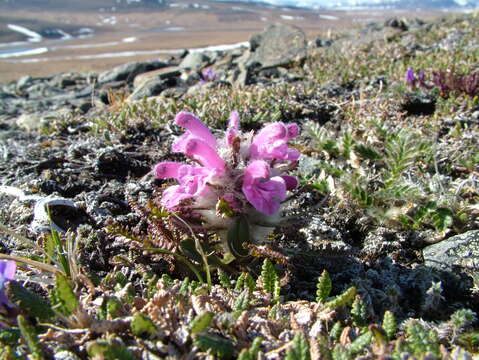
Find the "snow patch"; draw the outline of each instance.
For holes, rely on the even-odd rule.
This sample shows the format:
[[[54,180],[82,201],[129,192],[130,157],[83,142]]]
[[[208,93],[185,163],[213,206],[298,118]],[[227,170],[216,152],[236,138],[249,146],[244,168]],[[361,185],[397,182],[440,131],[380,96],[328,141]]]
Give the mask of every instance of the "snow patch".
[[[324,15],[320,14],[319,17],[321,19],[327,20],[331,20],[334,21],[339,20],[339,18],[335,16],[328,15]]]
[[[41,48],[25,49],[20,49],[9,51],[1,51],[0,54],[0,58],[8,59],[8,58],[25,56],[36,55],[42,54],[48,52],[49,49],[46,47],[39,47]]]
[[[138,38],[136,37],[129,37],[122,39],[122,42],[125,43],[132,43],[138,41]]]
[[[22,26],[17,25],[13,24],[8,24],[7,27],[11,30],[21,33],[29,37],[28,41],[33,42],[40,42],[43,38],[40,34]]]

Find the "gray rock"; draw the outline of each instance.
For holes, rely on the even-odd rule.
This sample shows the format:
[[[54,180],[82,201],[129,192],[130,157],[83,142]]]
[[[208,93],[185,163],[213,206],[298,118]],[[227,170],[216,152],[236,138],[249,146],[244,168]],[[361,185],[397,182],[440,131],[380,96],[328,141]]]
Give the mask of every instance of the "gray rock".
[[[149,72],[144,73],[139,75],[135,77],[133,84],[135,88],[136,88],[153,79],[158,80],[168,79],[178,77],[182,74],[181,73],[179,67],[171,66],[172,67],[167,67]]]
[[[16,87],[17,85],[17,89],[19,89],[21,90],[32,85],[33,83],[33,79],[31,76],[27,75],[22,77],[17,81]]]
[[[18,117],[16,121],[16,125],[28,131],[37,130],[46,125],[53,120],[69,115],[71,111],[67,108],[63,108],[55,111],[34,113],[25,113]]]
[[[97,81],[101,84],[118,81],[126,81],[131,83],[137,75],[142,73],[159,69],[168,66],[165,62],[157,61],[152,61],[148,62],[132,62],[121,65],[116,67],[111,70],[106,71],[100,74]]]
[[[150,97],[158,95],[163,91],[170,87],[175,86],[177,82],[173,79],[169,79],[163,80],[152,79],[144,83],[136,89],[134,91],[128,98],[128,101],[133,101],[140,100],[146,97]]]
[[[184,69],[199,70],[203,67],[208,65],[210,62],[210,58],[205,54],[201,52],[195,52],[193,53],[189,53],[182,61],[179,66],[179,68]]]
[[[438,243],[429,246],[423,249],[423,254],[425,265],[439,270],[452,271],[457,269],[475,273],[479,272],[479,230],[473,230],[468,232],[452,237]]]
[[[299,28],[291,25],[279,24],[275,24],[268,27],[263,33],[254,35],[250,40],[250,50],[252,53],[245,66],[250,67],[258,64],[263,68],[287,65],[295,61],[300,61],[306,57],[307,53],[307,41],[304,32]]]

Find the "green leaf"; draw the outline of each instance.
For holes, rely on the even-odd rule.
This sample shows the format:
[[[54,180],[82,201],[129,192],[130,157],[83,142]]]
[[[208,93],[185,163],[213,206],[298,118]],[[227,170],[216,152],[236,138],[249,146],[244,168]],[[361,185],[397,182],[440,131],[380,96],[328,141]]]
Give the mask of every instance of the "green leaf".
[[[243,311],[248,309],[250,302],[250,290],[246,288],[240,293],[240,294],[237,298],[234,304],[233,309],[235,311]]]
[[[210,351],[214,355],[222,359],[230,359],[233,357],[235,348],[232,342],[228,339],[213,334],[207,333],[200,333],[194,338],[194,343],[200,350],[205,351]]]
[[[359,336],[349,345],[348,349],[351,354],[355,355],[361,352],[364,348],[370,344],[373,338],[373,334],[369,331],[368,331],[363,334]]]
[[[309,344],[301,332],[297,332],[294,336],[292,346],[288,350],[286,354],[286,360],[311,360],[310,353]]]
[[[384,314],[382,326],[385,332],[388,339],[390,340],[394,338],[396,334],[397,328],[397,324],[396,319],[394,315],[391,311],[386,311]]]
[[[418,356],[426,354],[428,352],[430,352],[437,356],[440,354],[439,347],[439,342],[436,333],[432,331],[428,331],[419,321],[415,320],[410,320],[406,328],[407,341],[409,346],[410,351],[414,354]]]
[[[190,334],[195,335],[203,332],[208,328],[210,324],[213,319],[214,315],[212,312],[204,312],[204,313],[197,315],[193,320],[190,325]]]
[[[280,280],[277,278],[275,281],[274,285],[273,294],[273,298],[275,302],[279,302],[280,298],[281,287]]]
[[[227,233],[227,240],[228,246],[232,254],[236,257],[246,257],[249,253],[248,249],[244,248],[242,244],[251,242],[250,227],[248,220],[245,216],[239,216],[233,223],[229,229]]]
[[[146,335],[152,337],[156,335],[157,331],[156,327],[150,318],[144,314],[136,313],[131,320],[130,327],[133,334],[140,337]]]
[[[99,311],[99,315],[100,319],[104,320],[109,318],[112,319],[116,318],[121,315],[120,314],[122,307],[122,303],[117,297],[113,296],[108,296],[104,297],[101,305]]]
[[[343,327],[340,321],[337,321],[333,326],[329,334],[330,338],[334,340],[338,340],[343,330]]]
[[[192,260],[198,262],[198,263],[202,263],[202,258],[199,252],[197,251],[195,241],[192,237],[187,239],[180,242],[180,248],[183,254]]]
[[[41,321],[46,321],[54,317],[54,312],[51,307],[50,304],[41,297],[25,288],[19,283],[15,281],[9,281],[5,286],[6,294],[9,300],[24,312],[29,314],[29,316],[34,317]]]
[[[190,288],[190,281],[189,277],[186,277],[182,282],[179,292],[179,294],[183,295],[187,295],[188,292]]]
[[[73,290],[70,281],[64,275],[57,273],[56,276],[56,284],[54,288],[51,292],[51,299],[55,309],[67,316],[71,314],[75,311],[79,304],[78,299]]]
[[[354,146],[354,150],[361,158],[374,161],[382,159],[383,156],[374,149],[371,147],[362,144],[358,144]]]
[[[52,228],[50,235],[54,244],[55,244],[56,254],[56,258],[60,265],[63,271],[69,279],[70,275],[71,277],[70,265],[67,257],[65,253],[62,241],[59,232],[53,229]]]
[[[278,277],[278,276],[273,265],[269,260],[270,259],[265,259],[262,266],[261,276],[263,285],[263,289],[267,292],[273,295],[274,295],[275,287],[275,282],[277,281]]]
[[[316,302],[320,303],[324,303],[329,296],[332,288],[332,283],[331,279],[327,270],[323,270],[322,274],[321,275],[318,279],[316,297]]]
[[[250,274],[246,272],[243,272],[238,278],[236,282],[235,289],[237,291],[242,291],[243,288],[247,288],[252,292],[256,289],[256,284],[254,280]]]
[[[19,329],[17,328],[6,328],[4,329],[0,329],[0,344],[5,345],[13,345],[17,344],[18,340],[20,339],[21,333]]]
[[[263,341],[264,340],[260,337],[256,337],[253,341],[252,346],[248,349],[243,349],[240,353],[238,359],[239,360],[257,360],[261,345]]]
[[[330,308],[335,309],[341,306],[346,306],[351,305],[355,298],[357,292],[355,287],[353,286],[348,289],[343,293],[337,296],[333,299],[325,304],[326,306]]]
[[[332,355],[333,360],[351,360],[352,358],[350,355],[348,350],[340,344],[336,344],[333,350]]]
[[[174,282],[170,275],[166,273],[163,273],[161,276],[161,280],[164,282],[165,286],[170,287],[172,287],[174,284]]]
[[[367,307],[363,300],[362,300],[360,296],[356,296],[356,297],[352,305],[351,313],[353,322],[356,326],[360,327],[364,327],[366,325],[367,321]]]
[[[86,346],[89,357],[93,359],[116,360],[135,360],[137,359],[127,348],[124,344],[119,341],[113,341],[113,343],[102,339],[90,342]]]
[[[44,356],[42,347],[39,340],[35,327],[26,320],[22,315],[17,315],[17,321],[21,334],[27,345],[34,359],[40,360],[45,358]]]
[[[224,288],[229,289],[231,288],[231,281],[227,273],[224,271],[220,269],[218,269],[218,278],[220,283]]]
[[[437,231],[444,231],[448,228],[452,226],[453,222],[454,213],[448,208],[445,208],[441,207],[443,208],[438,208],[433,212],[431,214],[431,218],[434,225]]]

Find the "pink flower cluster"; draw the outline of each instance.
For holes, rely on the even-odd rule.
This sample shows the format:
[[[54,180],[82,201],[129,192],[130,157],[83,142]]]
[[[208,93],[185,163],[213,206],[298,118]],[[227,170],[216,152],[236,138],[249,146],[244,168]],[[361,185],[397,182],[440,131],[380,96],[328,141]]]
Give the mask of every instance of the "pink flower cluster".
[[[180,112],[175,118],[175,123],[185,129],[185,133],[176,140],[172,147],[172,151],[183,153],[197,165],[174,162],[162,162],[156,165],[154,171],[156,177],[160,179],[174,178],[179,184],[170,186],[163,192],[161,204],[171,210],[180,212],[184,209],[196,211],[207,221],[215,217],[219,218],[232,217],[242,214],[253,216],[252,213],[269,216],[277,214],[281,207],[281,202],[286,199],[287,191],[296,188],[298,184],[296,177],[284,174],[296,166],[300,155],[298,151],[288,147],[288,141],[299,134],[299,126],[293,123],[287,124],[280,122],[271,123],[267,125],[254,136],[252,132],[244,133],[240,130],[238,113],[232,111],[225,137],[221,139],[216,139],[205,124],[189,112]]]

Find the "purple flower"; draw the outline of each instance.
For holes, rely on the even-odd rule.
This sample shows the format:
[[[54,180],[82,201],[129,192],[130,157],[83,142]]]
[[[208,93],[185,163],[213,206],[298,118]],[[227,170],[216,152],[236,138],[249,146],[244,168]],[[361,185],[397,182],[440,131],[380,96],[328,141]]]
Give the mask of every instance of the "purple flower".
[[[161,204],[171,210],[181,212],[195,212],[213,227],[218,226],[217,221],[224,225],[224,218],[242,214],[254,218],[258,212],[264,216],[271,216],[277,214],[281,207],[281,202],[285,200],[287,191],[296,188],[298,184],[296,177],[284,173],[285,169],[293,168],[300,155],[298,151],[289,148],[288,142],[299,134],[298,124],[286,124],[279,122],[268,124],[255,136],[250,133],[243,133],[240,129],[239,114],[234,110],[230,116],[225,137],[220,140],[215,138],[205,124],[189,112],[180,112],[175,118],[175,123],[187,130],[173,144],[172,151],[182,153],[198,164],[194,166],[175,162],[162,162],[156,165],[154,171],[156,177],[160,179],[176,179],[178,183],[165,189],[162,195]],[[288,161],[289,165],[280,165]]]
[[[417,80],[413,69],[409,67],[406,72],[405,79],[406,83],[412,86],[415,86]]]
[[[6,282],[14,279],[14,277],[16,269],[16,262],[14,261],[0,261],[0,305],[6,306],[10,305],[10,304],[3,290]]]
[[[211,68],[207,68],[209,69],[204,69],[201,73],[201,82],[203,83],[216,80],[216,79],[218,76],[218,74]]]
[[[248,201],[258,210],[266,214],[271,215],[275,214],[280,209],[280,202],[286,198],[286,187],[285,180],[279,176],[275,176],[271,177],[269,164],[261,160],[255,160],[249,164],[245,171],[244,176],[242,189]]]
[[[287,143],[292,138],[298,135],[299,131],[297,124],[290,124],[286,125],[280,122],[272,123],[264,127],[254,138],[251,147],[251,152],[250,154],[252,159],[278,160],[281,161],[294,161],[298,160],[300,155],[298,151],[289,148]]]

